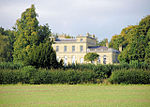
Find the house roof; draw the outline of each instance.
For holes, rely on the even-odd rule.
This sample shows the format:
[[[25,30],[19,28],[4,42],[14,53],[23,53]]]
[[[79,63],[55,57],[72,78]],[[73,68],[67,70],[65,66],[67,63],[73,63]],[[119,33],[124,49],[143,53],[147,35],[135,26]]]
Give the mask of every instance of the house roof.
[[[89,52],[114,52],[119,53],[119,51],[112,48],[110,48],[103,46],[89,46],[88,49]]]
[[[77,40],[75,39],[60,39],[58,38],[54,41],[59,42],[75,42]]]
[[[92,49],[109,49],[107,47],[101,46],[90,46],[87,48]]]

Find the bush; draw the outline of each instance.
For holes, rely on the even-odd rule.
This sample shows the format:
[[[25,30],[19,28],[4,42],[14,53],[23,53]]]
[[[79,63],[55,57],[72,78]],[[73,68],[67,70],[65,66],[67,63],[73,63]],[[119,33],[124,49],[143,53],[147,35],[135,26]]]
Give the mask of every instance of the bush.
[[[79,71],[71,70],[72,69],[65,71],[61,69],[57,69],[59,70],[40,70],[37,72],[36,73],[34,79],[34,84],[71,84],[86,83],[92,83],[94,82],[95,74],[94,72],[88,71],[81,71],[83,72]]]
[[[81,71],[69,69],[65,71],[65,70],[60,69],[54,70],[50,70],[40,69],[38,70],[31,66],[27,66],[19,70],[1,70],[0,73],[0,84],[14,84],[18,83],[29,84],[67,84],[90,83],[96,83],[96,80],[98,79],[102,79],[100,78],[99,78],[96,79],[96,75],[95,72],[89,71]]]
[[[21,74],[19,70],[14,70],[16,71],[12,70],[7,70],[9,69],[5,70],[0,70],[0,84],[15,84],[21,81],[19,80],[21,79],[20,76]]]
[[[33,67],[31,66],[28,66],[24,67],[22,69],[18,70],[4,69],[0,70],[0,84],[12,84],[21,83],[25,83],[30,84],[28,83],[33,83],[33,78],[36,71],[37,70]]]
[[[125,69],[121,69],[123,70],[118,70],[114,71],[108,80],[110,80],[108,81],[114,84],[122,84],[120,83],[127,84],[150,84],[150,71],[145,70],[144,72],[142,69],[131,69],[127,70]]]
[[[7,62],[0,62],[0,69],[9,69],[14,70],[15,69],[19,69],[25,66],[21,63],[17,63]]]
[[[37,71],[35,67],[31,66],[26,66],[22,68],[21,71],[21,81],[19,82],[24,83],[30,84],[29,83],[31,84],[34,83],[34,77],[36,76],[34,76],[36,72]]]

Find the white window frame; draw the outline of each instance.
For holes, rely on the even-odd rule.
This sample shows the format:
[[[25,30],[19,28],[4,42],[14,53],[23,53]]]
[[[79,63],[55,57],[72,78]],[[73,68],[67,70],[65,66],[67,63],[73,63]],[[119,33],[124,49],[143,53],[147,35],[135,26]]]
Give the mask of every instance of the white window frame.
[[[83,52],[83,46],[81,44],[80,48],[80,52]]]
[[[64,52],[67,52],[67,46],[64,46]]]
[[[64,56],[64,66],[68,65],[67,64],[67,56]]]
[[[72,59],[72,64],[75,64],[75,56],[73,56]]]
[[[59,52],[59,46],[56,46],[56,52]]]
[[[75,46],[72,46],[72,52],[75,52]]]

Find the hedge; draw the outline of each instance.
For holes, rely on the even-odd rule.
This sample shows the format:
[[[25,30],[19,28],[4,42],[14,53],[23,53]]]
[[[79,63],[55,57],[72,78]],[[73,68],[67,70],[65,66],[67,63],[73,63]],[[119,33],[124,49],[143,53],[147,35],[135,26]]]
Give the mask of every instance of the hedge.
[[[115,84],[150,84],[150,70],[144,70],[143,72],[143,69],[131,69],[127,70],[125,69],[121,69],[123,70],[118,70],[114,71],[108,80],[110,83]]]
[[[23,68],[24,66],[21,62],[17,63],[7,62],[0,62],[0,69],[13,69],[11,70]]]
[[[101,77],[96,75],[96,73],[92,71],[83,71],[68,69],[70,70],[64,70],[60,69],[54,70],[36,69],[32,66],[26,66],[21,69],[17,70],[9,70],[11,69],[0,70],[0,84],[15,84],[19,83],[26,84],[77,84],[92,83],[96,83],[98,79],[102,81],[103,78],[97,78],[97,77]]]

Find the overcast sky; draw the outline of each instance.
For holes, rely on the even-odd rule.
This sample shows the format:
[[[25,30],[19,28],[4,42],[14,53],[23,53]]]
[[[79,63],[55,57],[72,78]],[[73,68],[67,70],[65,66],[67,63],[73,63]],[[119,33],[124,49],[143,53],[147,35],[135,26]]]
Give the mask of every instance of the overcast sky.
[[[1,26],[7,29],[11,29],[15,24],[17,19],[21,17],[21,13],[25,11],[27,8],[31,7],[31,4],[34,4],[36,8],[36,12],[37,12],[39,16],[38,19],[41,25],[48,23],[50,27],[54,33],[64,33],[69,34],[73,36],[76,36],[80,34],[84,35],[88,32],[92,34],[95,34],[98,39],[101,40],[105,38],[107,38],[110,40],[112,36],[116,34],[120,34],[121,30],[129,25],[135,25],[144,17],[148,15],[150,15],[150,0],[0,0],[0,26]]]

